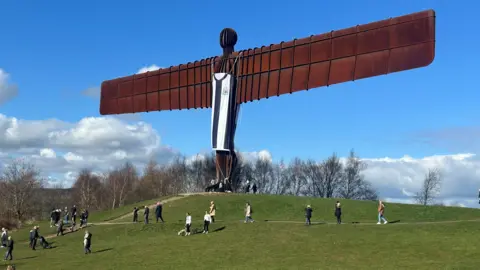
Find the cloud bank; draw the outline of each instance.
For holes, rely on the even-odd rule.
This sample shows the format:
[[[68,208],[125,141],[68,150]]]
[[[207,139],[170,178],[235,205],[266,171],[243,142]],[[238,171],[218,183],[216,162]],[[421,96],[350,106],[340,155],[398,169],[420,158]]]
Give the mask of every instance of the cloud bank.
[[[13,84],[9,81],[10,75],[7,73],[2,69],[0,69],[0,105],[1,105],[12,99],[18,95],[18,87],[14,84]]]
[[[162,143],[157,131],[149,124],[141,121],[130,123],[114,117],[92,117],[84,118],[77,122],[67,122],[55,119],[35,120],[25,120],[0,114],[0,163],[7,164],[16,158],[23,157],[31,161],[46,174],[67,186],[71,185],[76,173],[83,168],[90,168],[98,172],[105,171],[128,160],[139,166],[144,166],[152,157],[161,163],[166,163],[180,152]],[[413,202],[411,197],[420,187],[424,176],[430,168],[439,168],[442,172],[444,180],[439,200],[448,205],[467,206],[473,207],[478,205],[477,197],[480,184],[480,161],[475,154],[465,153],[450,155],[441,155],[416,158],[406,156],[399,158],[364,158],[369,168],[363,172],[365,176],[379,191],[381,197],[389,201],[404,202]],[[241,153],[248,161],[257,158],[272,160],[272,154],[266,150],[255,152],[247,152]],[[188,159],[204,158],[201,154]]]

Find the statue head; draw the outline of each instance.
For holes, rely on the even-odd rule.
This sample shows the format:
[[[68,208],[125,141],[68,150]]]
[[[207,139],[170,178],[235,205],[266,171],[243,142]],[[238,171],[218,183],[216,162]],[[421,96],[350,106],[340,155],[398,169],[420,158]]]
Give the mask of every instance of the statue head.
[[[238,37],[236,31],[231,28],[226,28],[221,31],[220,36],[220,44],[224,51],[224,54],[229,54],[233,52],[234,50],[234,46],[236,45]]]

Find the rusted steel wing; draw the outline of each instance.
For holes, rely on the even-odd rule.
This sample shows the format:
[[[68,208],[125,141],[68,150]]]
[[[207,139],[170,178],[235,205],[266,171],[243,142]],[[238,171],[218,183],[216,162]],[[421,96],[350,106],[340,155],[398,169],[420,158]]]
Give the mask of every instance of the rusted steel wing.
[[[435,14],[433,10],[426,11],[366,24],[300,39],[243,51],[244,56],[240,62],[240,78],[237,102],[241,103],[334,84],[427,66],[434,60],[435,40]]]
[[[101,90],[100,112],[102,115],[144,112],[196,108],[207,108],[211,107],[211,62],[215,58],[210,58],[190,63],[129,76],[106,81],[101,84]]]
[[[233,53],[232,58],[242,53],[239,59],[239,86],[237,102],[241,103],[303,90],[401,71],[430,65],[434,58],[435,32],[435,12],[430,10],[376,22],[282,43]],[[211,107],[211,62],[218,62],[219,56],[198,61],[140,74],[104,81],[101,87],[100,113],[103,115]]]

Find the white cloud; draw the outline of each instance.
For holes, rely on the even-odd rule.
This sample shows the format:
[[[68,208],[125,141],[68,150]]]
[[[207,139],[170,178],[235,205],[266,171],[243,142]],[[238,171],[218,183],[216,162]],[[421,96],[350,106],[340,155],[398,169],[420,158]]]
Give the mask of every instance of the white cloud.
[[[152,126],[144,122],[128,123],[113,117],[91,117],[82,119],[78,122],[71,123],[54,119],[40,120],[22,120],[0,114],[0,164],[6,164],[18,157],[24,157],[33,163],[44,172],[58,179],[71,181],[76,172],[83,168],[89,168],[96,171],[105,171],[128,160],[137,165],[144,165],[152,156],[160,162],[166,162],[176,154],[170,149],[161,144],[160,136]]]
[[[4,71],[5,70],[0,69],[0,105],[12,99],[17,96],[18,92],[18,87],[15,85],[10,83],[9,80],[9,74]]]
[[[158,66],[154,64],[152,65],[140,68],[137,72],[137,74],[144,73],[150,71],[154,71],[159,69],[162,68]]]
[[[96,98],[100,98],[100,87],[96,86],[95,87],[91,87],[86,89],[81,92],[81,94],[86,96],[89,97]]]
[[[144,166],[153,157],[160,163],[169,162],[178,152],[174,149],[163,145],[157,131],[149,124],[141,121],[130,123],[111,117],[89,117],[76,122],[68,122],[55,119],[35,120],[24,120],[0,114],[0,165],[8,164],[13,158],[24,157],[32,162],[40,169],[67,186],[71,185],[78,171],[83,168],[89,168],[97,172],[102,172],[128,160],[139,166]],[[480,186],[480,160],[477,155],[469,153],[461,153],[450,155],[438,155],[416,158],[409,156],[398,158],[387,157],[362,159],[368,164],[368,169],[364,171],[364,175],[379,191],[382,198],[388,201],[412,202],[412,197],[420,188],[424,177],[429,168],[440,168],[444,180],[439,200],[447,205],[473,207],[478,205],[477,197]],[[242,157],[251,161],[257,158],[272,161],[272,156],[267,149],[256,152],[241,152]],[[191,160],[205,158],[200,154],[188,158]]]
[[[478,205],[478,189],[480,186],[480,161],[475,154],[467,153],[450,155],[438,155],[419,158],[413,158],[409,156],[405,156],[401,158],[383,158],[363,159],[368,165],[368,169],[364,171],[365,178],[371,182],[380,191],[380,195],[390,201],[405,202],[413,202],[412,196],[420,189],[424,178],[429,169],[437,168],[441,171],[443,182],[439,197],[439,201],[447,205],[458,206],[464,205],[472,207]]]

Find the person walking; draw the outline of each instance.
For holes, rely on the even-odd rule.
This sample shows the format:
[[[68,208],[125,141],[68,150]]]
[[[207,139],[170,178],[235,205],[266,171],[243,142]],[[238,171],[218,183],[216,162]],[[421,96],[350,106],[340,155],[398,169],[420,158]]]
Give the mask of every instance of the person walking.
[[[1,239],[1,247],[6,247],[8,243],[8,232],[6,228],[2,228]]]
[[[158,224],[159,218],[163,224],[164,222],[164,221],[162,217],[162,204],[159,202],[157,202],[157,205],[155,211],[156,217],[156,221]]]
[[[257,190],[257,186],[255,182],[252,187],[253,194],[256,194]]]
[[[57,228],[57,236],[61,235],[62,236],[64,235],[63,230],[64,225],[64,221],[62,219],[59,223],[59,224]]]
[[[92,234],[87,231],[86,230],[84,237],[84,242],[83,240],[84,246],[84,250],[85,254],[87,254],[91,253],[91,244]]]
[[[385,224],[389,223],[388,222],[384,216],[385,206],[382,201],[379,201],[378,210],[378,220],[377,224],[381,224],[381,221],[385,222],[383,223]]]
[[[72,205],[74,206],[71,208],[72,221],[76,223],[77,214],[77,210],[76,205]]]
[[[208,234],[209,230],[209,225],[211,222],[211,217],[208,211],[205,211],[204,220],[204,228],[203,232],[204,234]]]
[[[337,201],[335,205],[335,215],[337,219],[337,224],[341,224],[341,217],[342,213],[341,209],[341,205],[339,201]]]
[[[187,236],[191,234],[190,228],[191,229],[192,218],[190,214],[191,213],[186,213],[186,217],[185,230],[185,236]]]
[[[138,222],[138,213],[139,209],[136,207],[134,207],[133,214],[133,222],[136,223]]]
[[[215,222],[216,206],[213,200],[212,202],[211,200],[210,204],[209,213],[211,217],[211,223],[214,223]]]
[[[307,207],[305,209],[306,225],[311,225],[311,219],[313,210],[310,205],[307,205]]]
[[[148,224],[149,222],[149,210],[148,206],[144,206],[144,220],[145,224]]]
[[[245,211],[245,219],[244,223],[250,222],[254,222],[253,217],[252,219],[253,210],[250,204],[250,203],[247,202],[246,204]]]
[[[10,235],[8,238],[7,247],[7,249],[4,260],[13,260],[13,253],[14,245],[14,241]]]

